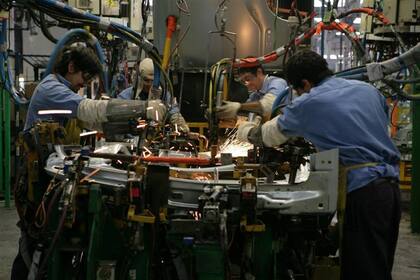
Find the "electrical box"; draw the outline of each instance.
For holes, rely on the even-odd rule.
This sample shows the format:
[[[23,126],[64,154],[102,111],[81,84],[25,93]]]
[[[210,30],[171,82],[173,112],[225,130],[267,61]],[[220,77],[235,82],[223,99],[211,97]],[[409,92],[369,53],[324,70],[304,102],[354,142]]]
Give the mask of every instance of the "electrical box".
[[[120,16],[120,4],[119,0],[102,0],[101,3],[101,15],[104,16],[109,16],[116,17]]]
[[[142,21],[141,12],[142,1],[140,0],[130,0],[130,21],[129,19],[130,24],[130,28],[138,32],[141,30]]]
[[[69,0],[68,3],[71,6],[79,9],[86,10],[92,13],[92,14],[99,15],[100,13],[100,0]]]
[[[399,15],[398,22],[399,24],[410,23],[416,23],[416,22],[420,24],[420,15],[419,11],[420,7],[420,0],[399,0]]]
[[[404,25],[416,23],[420,23],[419,11],[420,7],[420,0],[385,0],[383,7],[383,12],[386,17],[390,20],[391,24]]]
[[[130,28],[134,30],[134,31],[141,32],[143,21],[141,13],[142,13],[141,8],[142,10],[142,0],[130,0],[130,18],[129,22]],[[149,40],[153,40],[153,12],[151,8],[150,14],[146,23],[146,30],[145,37]]]
[[[382,0],[383,15],[386,17],[399,33],[407,33],[418,32],[417,30],[420,26],[420,0]],[[383,26],[378,20],[364,14],[361,14],[361,21],[360,32],[363,34],[374,34],[378,36],[381,36],[392,33],[389,26]],[[365,7],[375,7],[375,0],[364,0],[362,6]]]
[[[361,17],[360,32],[362,34],[372,33],[373,30],[372,29],[373,18],[372,17],[367,15],[368,14],[361,13]],[[373,7],[374,5],[374,0],[364,0],[362,4],[362,7]]]

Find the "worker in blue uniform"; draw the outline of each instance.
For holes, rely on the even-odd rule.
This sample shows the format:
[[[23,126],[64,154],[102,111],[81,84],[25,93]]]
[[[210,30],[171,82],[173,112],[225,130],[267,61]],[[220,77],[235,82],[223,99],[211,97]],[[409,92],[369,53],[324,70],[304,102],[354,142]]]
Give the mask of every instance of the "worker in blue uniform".
[[[289,137],[302,136],[312,142],[319,151],[338,148],[342,174],[343,190],[347,192],[345,205],[341,255],[342,263],[342,279],[391,279],[393,261],[398,235],[401,212],[400,207],[400,196],[398,184],[400,154],[391,140],[388,131],[388,108],[384,97],[375,87],[363,82],[332,77],[332,72],[328,69],[327,62],[317,53],[310,51],[302,51],[289,59],[285,69],[287,80],[300,96],[283,109],[283,113],[260,126],[250,122],[245,123],[239,127],[241,137],[272,147],[286,142]]]
[[[132,100],[147,100],[162,99],[162,94],[160,89],[155,89],[152,87],[154,79],[154,68],[153,61],[149,58],[145,58],[140,62],[139,67],[139,81],[137,89],[135,95],[133,91],[133,86],[127,88],[121,92],[118,96],[119,99]],[[165,95],[165,99],[166,104],[171,104],[171,108],[168,112],[169,116],[169,122],[176,127],[179,132],[189,133],[189,127],[180,112],[178,105],[173,102],[170,95]]]
[[[71,46],[63,49],[59,55],[54,68],[54,73],[45,77],[36,88],[30,102],[23,134],[30,135],[30,130],[37,121],[48,120],[54,120],[66,127],[66,137],[69,133],[68,124],[76,120],[82,121],[87,128],[101,128],[101,123],[141,118],[159,121],[159,115],[162,120],[166,112],[166,108],[159,100],[151,101],[130,101],[113,99],[109,100],[93,100],[82,97],[76,93],[103,70],[101,65],[95,53],[89,48],[78,46]],[[34,217],[38,201],[31,201],[27,197],[25,191],[28,180],[23,179],[21,184],[17,184],[20,191],[15,190],[16,193],[22,193],[18,198],[16,203],[20,218],[18,225],[21,230],[21,235],[18,254],[13,264],[11,276],[13,280],[27,279],[30,273],[33,280],[35,271],[29,269],[37,266],[32,265],[34,252],[37,245],[36,231],[32,230],[34,226]],[[45,187],[49,180],[48,176],[41,172],[35,187]],[[25,205],[19,209],[18,202]],[[25,168],[30,163],[21,165]]]
[[[270,76],[265,73],[264,68],[260,65],[253,67],[247,67],[239,68],[239,77],[241,81],[247,88],[250,93],[248,100],[244,103],[224,101],[223,105],[216,108],[216,114],[219,119],[231,119],[236,118],[238,112],[251,112],[256,113],[262,116],[270,115],[271,113],[273,104],[276,98],[280,98],[281,102],[278,104],[289,101],[288,96],[284,91],[287,87],[287,82],[280,78],[274,76]]]
[[[121,120],[121,114],[128,118],[142,115],[149,119],[156,120],[156,115],[163,119],[166,112],[165,106],[158,100],[148,101],[126,102],[117,99],[105,100],[94,100],[88,99],[76,93],[102,71],[101,64],[92,49],[78,46],[64,48],[57,60],[54,73],[45,77],[37,87],[31,99],[29,106],[24,130],[28,130],[33,126],[34,122],[40,120],[53,119],[60,122],[63,126],[70,119],[76,118],[84,122],[87,127],[105,122],[111,121],[116,118]],[[50,114],[42,114],[42,110],[62,110],[61,112]]]

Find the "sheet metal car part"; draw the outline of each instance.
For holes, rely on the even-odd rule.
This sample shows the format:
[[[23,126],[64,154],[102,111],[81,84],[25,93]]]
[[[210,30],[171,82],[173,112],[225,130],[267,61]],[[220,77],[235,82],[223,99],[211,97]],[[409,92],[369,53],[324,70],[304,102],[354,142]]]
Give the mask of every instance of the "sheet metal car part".
[[[275,209],[285,214],[326,213],[333,213],[336,209],[339,164],[338,157],[338,149],[312,154],[310,158],[311,171],[307,181],[298,184],[288,185],[283,185],[276,181],[271,184],[259,182],[258,187],[258,197],[257,208],[261,210],[266,209]],[[183,209],[198,209],[198,198],[203,192],[204,187],[208,187],[221,186],[225,187],[232,201],[233,205],[239,205],[239,180],[197,180],[170,177],[170,190],[168,202],[169,207]],[[126,186],[128,175],[133,175],[135,174],[108,166],[103,163],[96,165],[90,165],[84,168],[82,172],[85,176],[98,169],[97,172],[88,178],[92,182],[111,187],[122,188]],[[216,167],[188,169],[180,168],[170,168],[175,171],[203,172],[216,173],[233,171],[234,165]],[[60,178],[60,167],[55,164],[45,166],[45,170],[51,175],[57,174]]]

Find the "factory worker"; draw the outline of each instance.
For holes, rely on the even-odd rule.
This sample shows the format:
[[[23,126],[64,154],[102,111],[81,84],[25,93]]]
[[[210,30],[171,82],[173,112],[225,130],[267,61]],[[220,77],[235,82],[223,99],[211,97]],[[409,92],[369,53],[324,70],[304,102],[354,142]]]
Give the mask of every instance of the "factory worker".
[[[134,118],[143,118],[157,121],[158,115],[163,119],[166,112],[165,106],[159,101],[128,101],[115,99],[107,100],[89,100],[76,93],[102,71],[101,64],[92,49],[79,46],[68,46],[61,51],[54,67],[54,73],[45,77],[36,88],[29,104],[24,130],[28,132],[38,120],[54,120],[66,127],[66,138],[69,133],[69,128],[73,128],[70,124],[77,120],[81,121],[89,127],[100,127],[102,123],[128,120]],[[38,267],[31,265],[33,253],[37,243],[37,235],[33,233],[34,217],[37,205],[27,196],[19,181],[19,190],[16,194],[16,204],[20,218],[18,225],[21,230],[21,237],[19,241],[19,250],[12,267],[11,279],[28,279],[28,272],[32,280],[35,269],[29,272],[31,267]],[[36,179],[32,179],[35,188],[46,187],[50,178],[41,170]],[[59,114],[54,113],[42,114],[46,110],[61,110]],[[73,136],[70,140],[78,139]],[[28,166],[33,164],[29,161]],[[24,175],[28,173],[23,170]],[[29,179],[23,180],[27,183]]]
[[[250,93],[248,100],[244,103],[224,101],[224,104],[216,109],[216,114],[219,119],[231,119],[236,118],[238,112],[253,112],[263,116],[269,116],[271,113],[273,104],[276,98],[279,97],[278,104],[284,103],[290,100],[284,90],[288,87],[286,81],[280,78],[273,76],[266,75],[263,66],[259,65],[254,67],[247,67],[239,68],[239,77],[241,81],[247,88]]]
[[[240,126],[240,137],[250,139],[255,142],[263,142],[265,146],[272,147],[284,143],[289,137],[301,136],[312,142],[319,151],[339,148],[340,174],[340,186],[339,191],[347,201],[339,200],[338,206],[339,222],[341,212],[343,226],[341,259],[342,257],[342,279],[392,279],[391,274],[398,235],[400,216],[400,196],[398,184],[400,154],[391,140],[388,131],[388,108],[384,97],[375,87],[363,82],[332,77],[332,72],[328,69],[327,62],[318,54],[309,50],[300,52],[290,58],[286,66],[286,76],[289,83],[301,96],[283,109],[283,113],[261,126],[248,122]]]
[[[159,117],[163,119],[166,112],[165,106],[159,101],[141,101],[129,102],[117,99],[105,100],[93,100],[85,98],[77,94],[77,92],[99,74],[102,70],[100,62],[92,49],[80,46],[71,46],[63,49],[57,59],[54,69],[54,73],[45,77],[36,88],[30,102],[29,106],[24,131],[30,129],[37,120],[53,119],[65,125],[69,119],[77,118],[85,123],[89,127],[106,122],[119,121],[132,118],[139,117],[155,120]],[[67,110],[68,113],[48,115],[38,114],[43,110]]]
[[[135,96],[133,93],[133,87],[127,88],[121,92],[118,96],[119,99],[123,99],[128,100],[132,99],[135,100],[144,100],[161,99],[161,91],[152,88],[153,83],[154,79],[154,67],[152,59],[146,58],[140,62],[139,67],[139,81]],[[187,133],[189,132],[189,128],[185,120],[181,114],[177,105],[173,105],[169,112],[169,119],[172,125],[176,125],[179,131]],[[167,98],[170,99],[171,98],[168,94]],[[173,103],[168,100],[167,104],[168,103]]]

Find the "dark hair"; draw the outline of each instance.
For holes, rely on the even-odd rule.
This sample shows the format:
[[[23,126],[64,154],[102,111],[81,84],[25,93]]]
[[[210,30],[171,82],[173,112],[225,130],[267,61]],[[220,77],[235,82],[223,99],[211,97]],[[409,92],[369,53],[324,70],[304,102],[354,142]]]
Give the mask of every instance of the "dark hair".
[[[258,75],[257,74],[258,69],[261,69],[262,73],[265,74],[265,71],[262,65],[260,64],[257,65],[252,67],[246,67],[238,68],[238,74],[241,75],[246,73],[250,73],[254,75]],[[256,58],[253,56],[248,56],[245,58]]]
[[[310,50],[304,50],[297,53],[288,59],[285,69],[285,74],[286,78],[290,84],[294,87],[303,88],[302,80],[307,80],[316,86],[323,80],[328,77],[334,73],[328,68],[328,65],[325,59],[317,53]]]
[[[76,71],[80,71],[88,73],[93,76],[99,74],[102,70],[102,66],[97,56],[92,49],[88,47],[76,46],[69,46],[64,48],[57,57],[54,67],[54,72],[59,74],[63,76],[67,74],[68,70],[68,63],[73,62]]]

